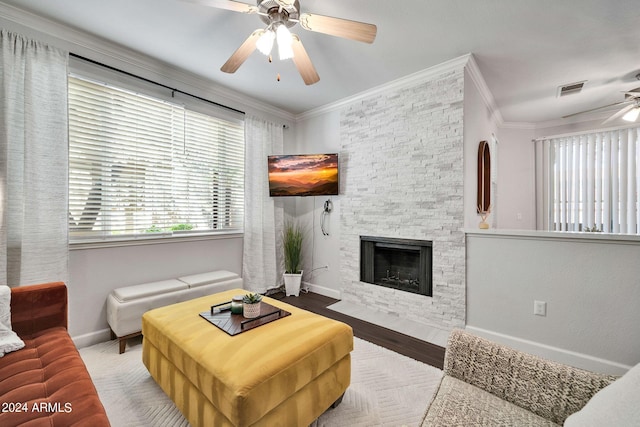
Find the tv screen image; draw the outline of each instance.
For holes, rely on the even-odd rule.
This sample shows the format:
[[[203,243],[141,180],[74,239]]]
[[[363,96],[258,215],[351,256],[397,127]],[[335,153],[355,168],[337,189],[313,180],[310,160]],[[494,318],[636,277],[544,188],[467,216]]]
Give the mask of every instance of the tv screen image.
[[[268,170],[269,192],[270,196],[305,196],[338,195],[339,187],[338,154],[305,154],[303,155],[274,155],[268,156]]]

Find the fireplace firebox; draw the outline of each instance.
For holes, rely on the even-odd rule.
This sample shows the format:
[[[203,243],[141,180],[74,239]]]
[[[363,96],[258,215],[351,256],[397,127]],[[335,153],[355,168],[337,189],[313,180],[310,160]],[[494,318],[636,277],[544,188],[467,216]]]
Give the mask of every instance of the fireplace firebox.
[[[360,281],[385,287],[423,295],[432,296],[432,241],[365,236],[360,236]]]

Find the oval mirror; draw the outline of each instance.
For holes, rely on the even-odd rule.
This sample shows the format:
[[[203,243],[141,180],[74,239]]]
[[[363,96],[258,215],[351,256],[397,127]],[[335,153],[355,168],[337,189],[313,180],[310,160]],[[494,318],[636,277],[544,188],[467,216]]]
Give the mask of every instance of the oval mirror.
[[[479,145],[478,154],[477,183],[477,212],[481,214],[489,211],[491,203],[491,160],[489,144],[487,141],[481,141]]]

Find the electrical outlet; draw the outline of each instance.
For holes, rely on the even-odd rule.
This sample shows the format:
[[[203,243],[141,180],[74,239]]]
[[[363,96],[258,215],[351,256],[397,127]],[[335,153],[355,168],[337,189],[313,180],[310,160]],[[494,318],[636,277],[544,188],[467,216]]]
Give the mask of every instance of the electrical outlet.
[[[542,316],[546,316],[546,302],[542,301],[535,300],[534,303],[534,315]]]

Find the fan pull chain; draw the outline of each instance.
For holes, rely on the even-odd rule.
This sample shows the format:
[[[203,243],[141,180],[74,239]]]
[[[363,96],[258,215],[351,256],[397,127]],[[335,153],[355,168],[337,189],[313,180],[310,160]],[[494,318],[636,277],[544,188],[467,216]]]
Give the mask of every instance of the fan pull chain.
[[[280,75],[281,74],[277,73],[277,81],[279,82],[281,80]]]

